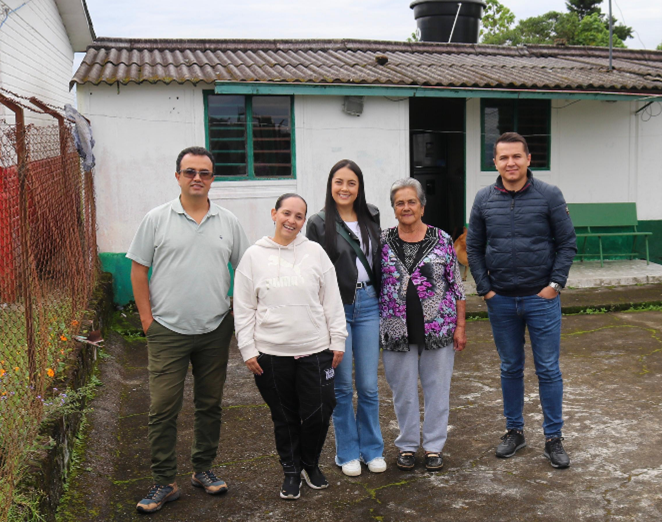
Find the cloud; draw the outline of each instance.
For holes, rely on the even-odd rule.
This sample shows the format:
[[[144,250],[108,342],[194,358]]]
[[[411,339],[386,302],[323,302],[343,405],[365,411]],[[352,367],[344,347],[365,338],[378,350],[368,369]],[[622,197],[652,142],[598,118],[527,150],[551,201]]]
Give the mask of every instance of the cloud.
[[[144,38],[238,38],[261,39],[331,39],[350,38],[404,41],[416,28],[413,12],[409,7],[410,0],[243,0],[239,2],[223,0],[189,0],[185,2],[146,0],[87,0],[88,5],[97,34],[101,36]],[[621,0],[622,16],[614,0],[614,16],[634,28],[648,48],[654,48],[662,39],[659,29],[662,24],[662,3],[648,0]],[[502,0],[520,19],[541,14],[550,10],[565,11],[565,0],[546,0],[538,2],[527,0]],[[630,47],[642,47],[636,38],[627,42]],[[602,8],[608,10],[604,1]]]

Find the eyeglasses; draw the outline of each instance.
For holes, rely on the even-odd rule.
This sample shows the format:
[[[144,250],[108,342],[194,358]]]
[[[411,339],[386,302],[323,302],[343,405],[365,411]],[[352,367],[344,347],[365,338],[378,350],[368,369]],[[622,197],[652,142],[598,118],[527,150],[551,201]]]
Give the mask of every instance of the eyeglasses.
[[[214,176],[213,172],[206,170],[199,170],[188,168],[189,169],[180,170],[179,173],[184,175],[187,178],[192,179],[199,175],[200,179],[204,181],[207,181],[213,178]]]

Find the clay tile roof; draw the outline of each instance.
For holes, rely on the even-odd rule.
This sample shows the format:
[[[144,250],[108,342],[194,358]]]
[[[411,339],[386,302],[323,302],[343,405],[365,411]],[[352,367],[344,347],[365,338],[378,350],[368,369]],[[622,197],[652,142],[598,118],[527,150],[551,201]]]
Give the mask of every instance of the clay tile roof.
[[[512,47],[470,44],[409,43],[399,42],[346,40],[210,40],[120,39],[100,38],[87,48],[86,56],[72,79],[72,84],[155,83],[213,83],[217,81],[371,85],[392,86],[425,86],[561,90],[578,90],[662,94],[662,51],[615,49],[613,53],[613,72],[608,71],[608,52],[606,48],[584,47],[528,46]]]

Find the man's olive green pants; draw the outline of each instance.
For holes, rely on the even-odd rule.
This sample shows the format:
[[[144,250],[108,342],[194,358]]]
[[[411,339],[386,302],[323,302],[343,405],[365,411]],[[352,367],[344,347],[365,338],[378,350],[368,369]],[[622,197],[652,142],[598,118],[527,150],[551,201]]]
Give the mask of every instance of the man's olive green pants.
[[[195,472],[209,470],[217,453],[221,423],[221,404],[229,354],[229,345],[234,329],[233,315],[228,314],[216,330],[202,335],[186,335],[175,332],[154,321],[147,330],[150,401],[148,436],[151,449],[151,470],[156,484],[166,485],[174,482],[177,474],[176,442],[177,438],[177,417],[182,407],[185,378],[190,363],[194,380],[194,435],[191,453],[191,462]]]

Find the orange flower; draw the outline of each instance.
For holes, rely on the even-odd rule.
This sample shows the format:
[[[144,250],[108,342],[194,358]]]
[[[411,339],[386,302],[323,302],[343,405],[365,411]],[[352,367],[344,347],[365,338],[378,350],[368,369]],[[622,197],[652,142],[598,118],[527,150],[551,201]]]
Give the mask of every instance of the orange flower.
[[[3,377],[4,376],[6,372],[5,370],[0,368],[0,377]]]
[[[64,350],[60,350],[60,353],[63,354],[65,353]]]
[[[18,367],[14,367],[14,370],[17,372],[21,369],[17,366]]]
[[[60,338],[61,341],[66,341],[68,340],[66,336],[65,335],[61,335]]]
[[[72,327],[73,325],[74,327],[79,325],[79,322],[77,320],[73,320],[71,323]]]
[[[46,372],[49,377],[53,377],[55,374],[55,372],[50,368],[48,368]]]

